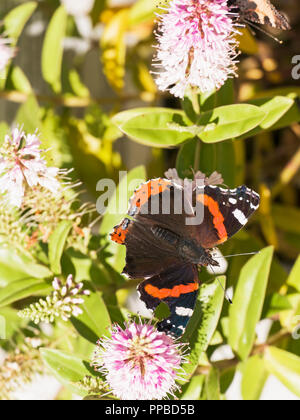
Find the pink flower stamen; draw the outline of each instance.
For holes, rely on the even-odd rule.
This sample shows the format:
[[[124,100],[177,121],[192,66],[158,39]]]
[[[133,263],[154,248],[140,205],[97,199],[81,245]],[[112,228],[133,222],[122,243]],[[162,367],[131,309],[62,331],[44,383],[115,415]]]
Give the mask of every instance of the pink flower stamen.
[[[236,77],[236,61],[238,44],[234,37],[237,31],[232,20],[232,14],[226,0],[172,0],[167,8],[166,12],[160,16],[156,61],[156,66],[162,69],[157,75],[156,81],[159,88],[163,91],[169,90],[174,95],[182,98],[189,86],[198,88],[202,92],[212,91],[221,87],[229,77]]]

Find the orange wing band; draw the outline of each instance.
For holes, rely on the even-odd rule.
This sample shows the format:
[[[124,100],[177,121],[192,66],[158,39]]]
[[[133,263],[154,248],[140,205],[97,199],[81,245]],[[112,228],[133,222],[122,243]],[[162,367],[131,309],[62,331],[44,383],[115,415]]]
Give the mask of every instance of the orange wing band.
[[[222,243],[226,241],[228,237],[226,228],[225,227],[224,222],[224,218],[221,212],[220,211],[218,203],[213,199],[209,196],[205,194],[200,194],[197,196],[197,200],[202,203],[203,203],[204,206],[208,207],[209,212],[212,214],[213,218],[213,223],[218,233],[218,235],[220,239],[219,243]]]
[[[161,300],[166,298],[169,297],[177,298],[184,294],[190,293],[195,291],[199,289],[199,284],[197,283],[190,283],[186,285],[179,285],[175,286],[171,289],[167,289],[167,288],[160,289],[148,283],[145,287],[145,291],[150,295],[155,298],[161,299]]]

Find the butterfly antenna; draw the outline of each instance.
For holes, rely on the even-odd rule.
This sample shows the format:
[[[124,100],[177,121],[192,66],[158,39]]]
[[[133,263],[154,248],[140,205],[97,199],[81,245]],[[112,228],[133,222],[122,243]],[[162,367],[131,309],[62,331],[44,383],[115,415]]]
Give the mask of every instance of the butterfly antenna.
[[[228,302],[232,305],[233,303],[229,296],[228,295],[227,291],[226,290],[220,281],[218,277],[217,276],[217,281],[218,279],[219,284],[224,292],[225,297]],[[214,270],[212,265],[209,265],[211,269],[214,274],[215,276],[216,274]]]
[[[280,44],[283,44],[283,41],[278,39],[278,38],[273,35],[262,28],[258,25],[250,21],[246,20],[244,21],[250,26],[251,26],[257,30],[263,33]]]
[[[225,258],[233,257],[238,256],[244,256],[251,255],[255,255],[260,253],[260,251],[256,251],[256,252],[243,253],[239,254],[235,254],[223,256]]]

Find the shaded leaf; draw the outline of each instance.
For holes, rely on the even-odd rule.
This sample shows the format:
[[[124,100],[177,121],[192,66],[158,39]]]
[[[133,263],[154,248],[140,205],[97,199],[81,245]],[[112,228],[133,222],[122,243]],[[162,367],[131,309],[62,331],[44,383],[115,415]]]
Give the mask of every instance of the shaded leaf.
[[[72,221],[64,221],[60,222],[56,229],[51,235],[49,239],[49,259],[51,270],[56,274],[61,274],[61,259],[68,236],[72,227]]]
[[[94,344],[96,344],[97,340],[104,335],[108,335],[108,328],[111,324],[110,317],[103,299],[98,293],[92,292],[90,296],[84,297],[84,303],[80,305],[81,310],[82,308],[83,313],[75,318],[73,317],[71,318],[71,322],[80,334],[89,341]]]
[[[119,224],[123,218],[127,213],[128,205],[128,201],[134,190],[136,188],[146,179],[146,174],[144,166],[138,166],[130,171],[127,175],[122,178],[112,197],[110,199],[105,213],[103,217],[100,229],[100,234],[104,236],[106,241],[108,241],[108,245],[106,249],[107,252],[112,254],[112,257],[107,259],[107,261],[116,271],[121,272],[125,264],[125,253],[126,251],[125,246],[117,244],[109,239],[109,234],[117,224]]]

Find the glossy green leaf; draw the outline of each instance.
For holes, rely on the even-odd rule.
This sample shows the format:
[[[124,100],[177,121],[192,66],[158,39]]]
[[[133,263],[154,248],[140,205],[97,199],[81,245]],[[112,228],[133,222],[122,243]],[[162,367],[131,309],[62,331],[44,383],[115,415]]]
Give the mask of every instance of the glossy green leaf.
[[[268,372],[266,370],[264,361],[258,356],[253,356],[245,361],[241,369],[242,373],[241,390],[242,395],[244,400],[259,400],[261,394],[268,376]]]
[[[53,375],[64,385],[73,392],[84,397],[87,393],[80,387],[75,383],[82,380],[86,375],[91,376],[92,369],[90,367],[89,362],[83,360],[77,356],[60,350],[45,348],[40,349],[42,358],[48,368]]]
[[[191,349],[190,353],[187,358],[189,363],[182,365],[189,378],[193,374],[198,365],[201,356],[207,349],[217,327],[222,309],[224,298],[224,292],[219,283],[220,281],[225,288],[225,276],[217,277],[211,284],[204,284],[201,286],[194,313],[189,323],[185,334],[182,339],[183,342],[188,342]]]
[[[300,292],[300,256],[299,256],[295,263],[287,281],[287,284],[295,289]]]
[[[193,137],[187,126],[191,124],[183,111],[164,108],[136,108],[116,114],[112,120],[122,132],[137,142],[148,146],[165,148],[174,147]]]
[[[116,243],[110,240],[109,233],[112,232],[114,226],[120,223],[123,218],[126,215],[128,207],[128,201],[136,187],[137,188],[146,178],[146,174],[144,166],[138,166],[130,171],[127,175],[127,177],[123,177],[110,200],[101,224],[100,233],[108,241],[108,245],[106,251],[113,255],[107,261],[116,271],[121,272],[125,264],[125,246]]]
[[[24,279],[11,282],[5,287],[0,290],[0,306],[5,306],[22,299],[35,295],[42,294],[46,293],[51,290],[51,286],[42,280],[34,279]]]
[[[83,310],[83,314],[71,319],[72,323],[77,330],[80,334],[82,336],[92,343],[96,344],[97,340],[104,335],[108,335],[108,328],[111,324],[110,317],[108,312],[104,301],[98,293],[92,292],[90,296],[84,297],[84,303],[79,306]]]
[[[207,143],[214,143],[238,137],[248,132],[258,126],[266,117],[266,113],[258,107],[248,104],[236,104],[219,107],[201,114],[197,124],[201,126],[215,123],[215,128],[204,132],[198,135],[201,140]]]
[[[59,223],[55,230],[51,235],[49,239],[49,259],[51,270],[56,274],[61,274],[61,259],[65,246],[68,236],[72,227],[72,222],[66,220]]]
[[[61,72],[63,53],[63,40],[66,34],[67,20],[67,14],[64,7],[60,5],[56,10],[52,17],[47,29],[42,50],[42,73],[44,78],[51,86],[56,93],[60,92],[61,88]]]
[[[11,10],[5,17],[3,23],[4,21],[5,34],[6,32],[7,36],[13,40],[13,44],[15,45],[25,25],[35,10],[37,6],[37,2],[29,1]]]
[[[277,377],[288,389],[299,397],[300,397],[300,357],[275,347],[268,347],[265,352],[264,358],[266,366],[270,373]]]
[[[244,360],[249,356],[255,340],[255,329],[257,324],[260,319],[263,307],[269,276],[270,269],[273,255],[273,247],[267,247],[258,254],[251,258],[243,267],[240,274],[232,305],[229,312],[229,343],[238,356]]]

